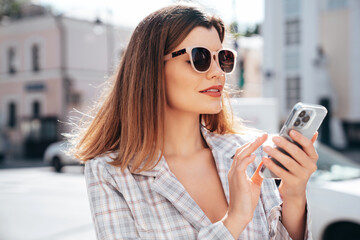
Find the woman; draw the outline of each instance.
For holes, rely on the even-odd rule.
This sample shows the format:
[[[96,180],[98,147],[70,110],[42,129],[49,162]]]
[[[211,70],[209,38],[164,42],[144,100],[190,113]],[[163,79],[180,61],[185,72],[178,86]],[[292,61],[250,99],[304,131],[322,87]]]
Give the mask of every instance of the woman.
[[[103,104],[77,144],[76,157],[85,162],[85,173],[89,198],[98,239],[277,239],[311,239],[308,229],[310,219],[307,214],[305,188],[311,173],[315,171],[317,156],[313,146],[316,136],[311,141],[296,132],[291,137],[302,146],[304,150],[280,137],[273,138],[275,143],[289,152],[292,158],[270,147],[263,148],[265,152],[279,160],[290,172],[280,168],[265,157],[261,146],[267,138],[266,134],[256,138],[242,126],[236,128],[231,116],[225,108],[225,74],[232,72],[235,65],[236,52],[223,48],[224,24],[220,19],[206,15],[201,9],[186,5],[175,5],[158,10],[144,19],[135,30],[120,64],[112,87]],[[261,179],[257,170],[258,164],[253,163],[256,157],[283,180],[279,188],[281,199],[273,179]]]

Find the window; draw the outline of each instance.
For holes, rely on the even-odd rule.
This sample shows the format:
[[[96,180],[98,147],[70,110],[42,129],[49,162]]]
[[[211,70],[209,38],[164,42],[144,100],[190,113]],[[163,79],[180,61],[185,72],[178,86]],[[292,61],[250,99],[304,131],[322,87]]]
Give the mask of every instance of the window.
[[[330,10],[334,10],[344,8],[346,8],[348,4],[347,0],[328,0],[327,3],[328,9]]]
[[[39,46],[37,44],[33,44],[32,49],[31,47],[32,59],[32,68],[33,72],[38,72],[40,70],[39,53]]]
[[[42,137],[45,139],[49,140],[53,140],[57,139],[57,123],[58,125],[57,119],[47,118],[42,121],[43,125],[41,126],[43,127],[42,132]]]
[[[288,20],[287,22],[286,20],[285,33],[285,39],[286,45],[289,45],[300,44],[301,35],[300,28],[300,21],[298,20]]]
[[[39,102],[38,101],[34,101],[32,105],[32,114],[33,118],[39,118],[40,116],[40,112],[41,108],[40,108],[41,106]]]
[[[10,47],[7,52],[8,64],[8,73],[11,74],[15,74],[16,72],[16,56],[15,49],[12,47]]]
[[[287,77],[286,80],[286,99],[287,109],[291,109],[296,103],[300,101],[300,77],[298,76],[294,77]]]
[[[290,17],[295,17],[300,15],[301,8],[300,10],[301,4],[301,0],[284,0],[284,6],[285,16]]]
[[[16,126],[17,121],[16,116],[16,104],[14,102],[10,102],[8,106],[8,127],[11,128],[15,128]]]

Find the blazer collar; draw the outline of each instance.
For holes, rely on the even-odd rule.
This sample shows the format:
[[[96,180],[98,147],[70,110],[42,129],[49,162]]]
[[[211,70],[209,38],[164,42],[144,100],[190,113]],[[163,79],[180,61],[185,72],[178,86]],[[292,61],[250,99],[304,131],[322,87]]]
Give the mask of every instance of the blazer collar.
[[[166,198],[180,213],[191,225],[199,231],[203,227],[211,224],[211,222],[202,210],[191,197],[184,187],[176,177],[170,170],[168,166],[164,157],[163,156],[158,165],[160,166],[157,172],[156,176],[152,185],[151,184],[151,189]]]
[[[235,153],[236,150],[241,144],[233,140],[235,139],[229,138],[228,134],[221,135],[213,132],[208,131],[205,127],[201,127],[202,134],[209,147],[210,148],[216,164],[217,169],[228,204],[229,202],[229,185],[227,176],[231,166],[232,162],[232,157]]]

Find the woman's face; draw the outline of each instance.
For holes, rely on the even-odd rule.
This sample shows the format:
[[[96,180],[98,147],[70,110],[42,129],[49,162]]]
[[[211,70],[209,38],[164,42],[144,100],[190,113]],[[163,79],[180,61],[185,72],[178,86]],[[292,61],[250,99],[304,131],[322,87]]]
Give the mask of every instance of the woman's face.
[[[167,108],[167,110],[180,111],[189,113],[204,114],[215,114],[220,112],[222,108],[221,100],[221,96],[225,82],[225,76],[214,59],[213,59],[209,70],[204,73],[197,73],[192,67],[190,61],[190,56],[187,54],[183,54],[165,62],[165,77]],[[222,48],[222,45],[218,33],[214,27],[207,29],[203,27],[195,27],[189,34],[180,45],[175,48],[172,52],[180,50],[187,47],[198,46],[202,46],[207,48],[211,51],[216,51]],[[204,91],[210,89],[219,89],[220,93],[213,93],[217,90]]]

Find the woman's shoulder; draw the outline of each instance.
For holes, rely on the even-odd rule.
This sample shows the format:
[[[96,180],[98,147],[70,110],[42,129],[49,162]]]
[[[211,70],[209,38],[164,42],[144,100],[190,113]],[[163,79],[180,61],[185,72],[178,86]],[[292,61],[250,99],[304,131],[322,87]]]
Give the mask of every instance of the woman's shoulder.
[[[95,157],[86,161],[85,164],[86,165],[93,167],[108,167],[113,160],[115,155],[111,153],[107,153]]]
[[[111,164],[117,156],[116,153],[110,152],[112,153],[106,153],[98,156],[85,162],[85,170],[90,170],[94,172],[103,173],[101,174],[106,174],[106,173],[113,177],[115,176],[120,177],[127,175],[128,169],[125,169],[123,172],[120,167],[115,166]]]

